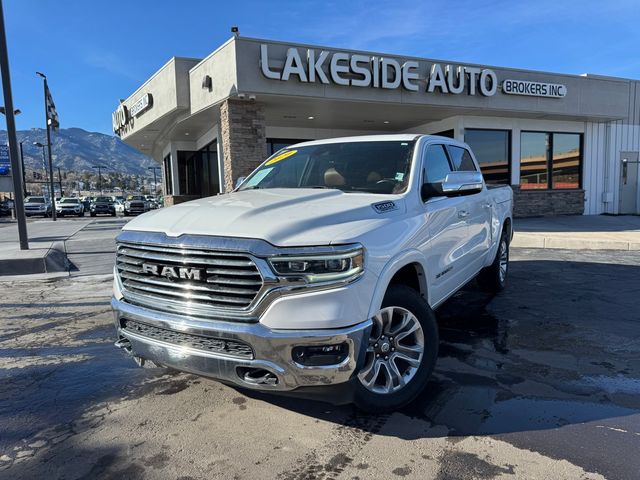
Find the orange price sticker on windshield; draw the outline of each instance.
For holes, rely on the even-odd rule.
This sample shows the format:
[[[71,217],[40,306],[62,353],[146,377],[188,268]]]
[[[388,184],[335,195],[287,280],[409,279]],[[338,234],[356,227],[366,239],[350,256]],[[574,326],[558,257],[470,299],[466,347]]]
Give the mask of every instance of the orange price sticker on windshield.
[[[287,158],[297,153],[297,150],[291,150],[289,151],[283,152],[283,153],[267,161],[265,165],[271,165]]]

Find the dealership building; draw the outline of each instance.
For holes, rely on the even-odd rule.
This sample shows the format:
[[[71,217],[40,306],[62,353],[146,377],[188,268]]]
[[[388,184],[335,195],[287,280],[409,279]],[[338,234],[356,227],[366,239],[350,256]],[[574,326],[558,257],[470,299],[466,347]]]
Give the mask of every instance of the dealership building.
[[[640,81],[595,75],[571,75],[524,70],[263,40],[234,36],[204,59],[172,58],[117,107],[112,117],[114,132],[128,144],[162,164],[166,205],[230,191],[239,177],[245,176],[269,155],[290,144],[313,139],[384,133],[418,133],[442,135],[464,141],[472,147],[488,183],[511,184],[515,193],[515,209],[518,216],[577,214],[639,214]]]

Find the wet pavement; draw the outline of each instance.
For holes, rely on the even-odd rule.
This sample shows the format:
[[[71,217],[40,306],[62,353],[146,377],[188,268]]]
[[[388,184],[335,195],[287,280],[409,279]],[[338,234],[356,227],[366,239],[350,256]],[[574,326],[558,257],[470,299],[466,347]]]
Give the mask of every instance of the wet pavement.
[[[184,478],[372,479],[379,478],[493,479],[500,478],[637,479],[640,466],[640,276],[640,253],[514,249],[508,289],[493,299],[471,284],[438,310],[441,342],[439,363],[425,393],[399,413],[377,416],[364,414],[349,406],[335,406],[310,400],[240,391],[207,379],[160,369],[139,369],[112,346],[113,333],[108,301],[112,279],[107,275],[78,276],[48,281],[3,283],[0,320],[0,479],[35,478]]]

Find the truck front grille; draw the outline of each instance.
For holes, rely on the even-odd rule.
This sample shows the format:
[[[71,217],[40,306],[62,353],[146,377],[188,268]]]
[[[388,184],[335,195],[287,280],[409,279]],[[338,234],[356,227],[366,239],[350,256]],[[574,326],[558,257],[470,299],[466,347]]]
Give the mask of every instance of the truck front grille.
[[[137,335],[151,339],[178,346],[187,347],[205,352],[226,355],[238,358],[247,359],[253,359],[254,355],[251,346],[239,341],[196,335],[157,327],[131,320],[125,319],[121,321],[121,326],[124,332],[130,332]]]
[[[263,279],[254,261],[246,254],[234,253],[209,250],[126,243],[120,243],[117,248],[116,269],[123,288],[123,295],[127,301],[156,309],[209,317],[208,312],[219,314],[221,310],[240,311],[249,309],[263,287]]]

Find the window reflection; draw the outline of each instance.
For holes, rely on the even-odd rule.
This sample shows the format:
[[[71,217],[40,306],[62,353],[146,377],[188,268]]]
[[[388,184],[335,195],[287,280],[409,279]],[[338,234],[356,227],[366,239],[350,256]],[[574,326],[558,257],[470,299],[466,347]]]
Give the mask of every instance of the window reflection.
[[[553,134],[552,180],[552,188],[557,189],[572,189],[579,188],[581,153],[580,134]]]
[[[510,154],[510,131],[506,130],[497,130],[465,129],[465,142],[469,145],[480,165],[481,171],[487,183],[500,184],[510,184],[509,162]]]
[[[575,189],[580,188],[580,176],[582,160],[581,147],[581,134],[573,133],[529,132],[521,132],[521,141],[520,184],[520,189]]]
[[[521,189],[548,189],[548,154],[549,134],[538,132],[522,132],[521,137],[520,185]]]

